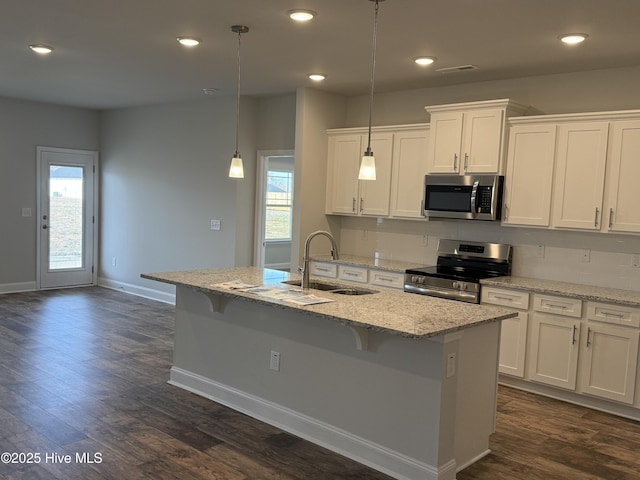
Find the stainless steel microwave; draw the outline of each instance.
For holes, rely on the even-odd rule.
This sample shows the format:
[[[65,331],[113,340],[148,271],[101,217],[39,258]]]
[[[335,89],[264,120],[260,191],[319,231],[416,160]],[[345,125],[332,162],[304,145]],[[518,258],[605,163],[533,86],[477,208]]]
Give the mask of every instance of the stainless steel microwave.
[[[501,215],[503,186],[505,177],[498,175],[426,175],[425,180],[423,208],[423,215],[429,218],[443,218],[481,220],[499,220]]]

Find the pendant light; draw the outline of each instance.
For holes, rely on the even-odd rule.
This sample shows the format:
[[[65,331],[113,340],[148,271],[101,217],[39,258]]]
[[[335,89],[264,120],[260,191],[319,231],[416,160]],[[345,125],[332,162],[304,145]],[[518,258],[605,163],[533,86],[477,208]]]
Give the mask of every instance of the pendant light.
[[[377,32],[377,21],[379,5],[379,2],[384,0],[369,0],[375,2],[372,49],[371,75],[370,82],[369,116],[368,133],[368,139],[367,148],[361,160],[358,180],[376,180],[376,173],[375,158],[371,149],[372,108],[373,106],[374,81],[375,71]]]
[[[241,35],[249,31],[248,27],[241,25],[235,25],[231,27],[231,31],[238,34],[238,49],[237,56],[238,60],[237,79],[236,117],[235,153],[232,158],[229,173],[229,178],[244,178],[244,172],[242,159],[238,150],[240,107],[240,59]]]

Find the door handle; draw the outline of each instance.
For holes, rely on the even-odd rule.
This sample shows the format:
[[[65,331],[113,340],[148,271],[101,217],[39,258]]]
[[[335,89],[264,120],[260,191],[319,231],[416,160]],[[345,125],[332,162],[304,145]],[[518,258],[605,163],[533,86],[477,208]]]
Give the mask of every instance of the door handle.
[[[614,213],[613,208],[610,208],[609,223],[609,228],[612,228],[613,226],[613,215]]]
[[[48,227],[45,223],[42,227],[44,230],[48,229]]]
[[[458,170],[458,153],[454,154],[454,172],[457,172]]]
[[[597,206],[595,210],[595,215],[594,226],[597,227],[598,227],[598,223],[599,209]]]
[[[465,154],[464,169],[465,173],[466,172],[468,168],[468,162],[469,156],[466,152]]]

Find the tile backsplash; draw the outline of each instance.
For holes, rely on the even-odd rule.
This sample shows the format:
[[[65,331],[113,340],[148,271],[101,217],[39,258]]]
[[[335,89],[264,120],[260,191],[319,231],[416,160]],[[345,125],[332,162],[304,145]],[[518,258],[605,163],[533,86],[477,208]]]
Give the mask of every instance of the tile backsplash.
[[[421,221],[397,220],[356,217],[340,217],[337,223],[340,227],[340,251],[347,254],[413,262],[419,265],[433,265],[436,261],[439,238],[504,243],[512,244],[514,248],[512,275],[632,290],[640,292],[640,268],[632,266],[633,255],[640,255],[640,236],[524,228],[503,227],[493,222],[465,221]]]

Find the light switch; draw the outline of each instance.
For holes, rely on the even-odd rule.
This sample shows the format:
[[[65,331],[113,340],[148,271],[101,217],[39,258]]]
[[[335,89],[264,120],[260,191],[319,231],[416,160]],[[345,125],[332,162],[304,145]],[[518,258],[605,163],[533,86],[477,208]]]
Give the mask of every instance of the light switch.
[[[31,208],[25,207],[26,208],[22,208],[22,217],[31,217],[32,215],[32,213]]]
[[[221,221],[216,219],[212,219],[211,222],[211,230],[221,230]]]

